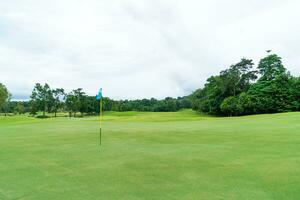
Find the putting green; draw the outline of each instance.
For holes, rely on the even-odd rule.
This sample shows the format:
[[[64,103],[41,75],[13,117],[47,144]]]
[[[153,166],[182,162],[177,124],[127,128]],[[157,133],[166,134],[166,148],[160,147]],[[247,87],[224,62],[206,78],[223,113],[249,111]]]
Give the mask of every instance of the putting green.
[[[218,118],[202,116],[190,110],[186,110],[175,113],[148,113],[130,112],[120,113],[112,112],[106,113],[103,125],[103,146],[99,149],[98,142],[98,118],[94,117],[84,118],[61,118],[38,119],[27,117],[0,117],[0,199],[101,199],[105,200],[170,199],[188,200],[193,199],[244,199],[300,199],[300,113],[290,113],[232,118]]]

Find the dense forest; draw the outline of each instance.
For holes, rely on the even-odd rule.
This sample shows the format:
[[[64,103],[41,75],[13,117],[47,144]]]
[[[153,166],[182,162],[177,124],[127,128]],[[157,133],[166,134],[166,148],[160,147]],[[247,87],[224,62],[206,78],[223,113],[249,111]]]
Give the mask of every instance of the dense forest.
[[[75,89],[68,93],[65,93],[64,89],[60,88],[51,89],[51,88],[47,83],[43,85],[38,82],[34,87],[34,88],[30,97],[30,101],[3,101],[0,112],[5,113],[23,114],[28,112],[34,116],[46,117],[46,113],[53,113],[55,117],[58,112],[68,112],[70,116],[94,115],[99,113],[99,101],[96,100],[95,96],[89,96],[84,92],[82,88]],[[149,99],[135,100],[113,100],[107,97],[103,97],[103,111],[141,111],[164,112],[173,112],[185,108],[191,108],[192,104],[192,101],[186,97],[182,97],[174,98],[168,97],[162,100],[158,100],[153,98]],[[10,94],[7,94],[5,98],[9,98]],[[37,115],[41,112],[43,115]],[[4,86],[6,94],[7,90]]]
[[[168,97],[162,100],[158,100],[153,98],[149,99],[135,100],[113,100],[107,97],[103,97],[103,111],[141,111],[164,112],[171,112],[186,108],[191,108],[202,113],[217,115],[236,116],[254,114],[296,111],[300,111],[300,78],[292,76],[287,70],[282,63],[282,59],[276,54],[271,54],[260,60],[258,65],[255,69],[253,60],[244,58],[239,62],[222,71],[218,75],[209,77],[203,88],[197,90],[192,94],[188,96],[175,98]],[[0,83],[0,112],[20,114],[29,112],[35,117],[40,111],[45,118],[46,113],[53,113],[55,117],[57,112],[68,112],[70,117],[80,113],[78,116],[99,114],[99,103],[94,96],[88,96],[81,87],[68,93],[62,88],[51,88],[47,83],[43,85],[38,83],[34,87],[29,101],[10,101],[11,96],[6,87]]]
[[[257,69],[253,69],[254,65],[253,61],[248,59],[243,58],[240,62],[229,67],[228,69],[221,71],[219,75],[213,76],[207,79],[205,86],[192,94],[193,98],[193,109],[197,110],[201,112],[216,115],[224,115],[233,116],[254,114],[283,112],[296,111],[300,111],[300,78],[292,76],[282,64],[282,60],[277,54],[272,54],[260,60]]]

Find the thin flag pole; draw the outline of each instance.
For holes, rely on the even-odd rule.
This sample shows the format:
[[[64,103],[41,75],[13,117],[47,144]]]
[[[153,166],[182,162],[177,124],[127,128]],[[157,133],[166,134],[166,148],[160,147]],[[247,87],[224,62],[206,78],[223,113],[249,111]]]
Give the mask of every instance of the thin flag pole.
[[[101,107],[103,107],[102,103],[103,105],[102,101],[102,97],[100,100],[100,109],[99,116],[100,130],[99,135],[100,133],[99,138],[99,143],[101,147],[102,139],[102,122],[103,112],[103,108]]]
[[[101,147],[102,140],[101,142],[102,138],[102,126],[103,110],[103,100],[102,89],[101,87],[97,95],[96,96],[96,100],[99,100],[99,144]]]

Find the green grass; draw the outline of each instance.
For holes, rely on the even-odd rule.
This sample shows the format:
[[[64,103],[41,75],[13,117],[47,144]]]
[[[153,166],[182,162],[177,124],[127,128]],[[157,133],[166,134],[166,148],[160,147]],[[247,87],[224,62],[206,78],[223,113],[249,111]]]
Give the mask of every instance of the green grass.
[[[27,117],[0,117],[0,199],[73,199],[134,200],[141,199],[154,200],[178,199],[182,200],[201,199],[226,199],[235,200],[256,199],[300,199],[300,113],[291,113],[230,118],[218,118],[203,116],[189,110],[175,113],[150,113],[130,112],[122,113],[110,112],[105,114],[105,120],[103,124],[103,146],[99,149],[98,142],[98,118],[94,117],[86,118],[60,118],[38,119]]]

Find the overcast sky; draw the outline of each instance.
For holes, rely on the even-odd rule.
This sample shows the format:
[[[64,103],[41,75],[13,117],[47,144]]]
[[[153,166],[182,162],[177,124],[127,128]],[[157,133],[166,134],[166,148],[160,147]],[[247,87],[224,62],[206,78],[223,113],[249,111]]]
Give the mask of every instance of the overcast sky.
[[[68,90],[81,87],[90,95],[96,94],[99,87],[103,87],[104,96],[108,96],[116,99],[129,99],[149,97],[163,98],[167,96],[176,97],[186,95],[203,85],[208,77],[237,62],[243,57],[254,59],[255,63],[266,54],[265,50],[270,49],[281,56],[286,67],[295,75],[300,75],[300,0],[294,0],[153,0],[0,0],[0,82],[4,83],[16,99],[24,99],[28,98],[36,81],[42,83],[47,82],[53,87],[62,87]]]

